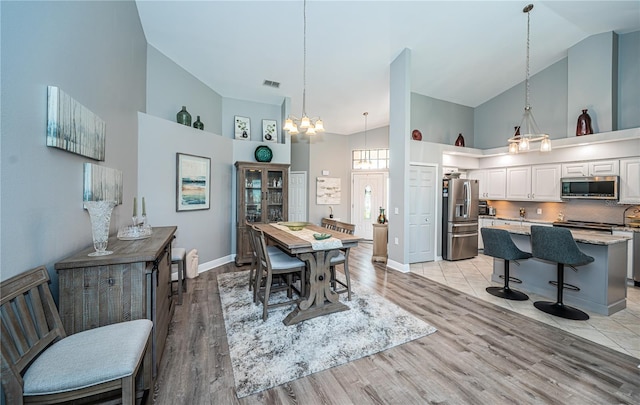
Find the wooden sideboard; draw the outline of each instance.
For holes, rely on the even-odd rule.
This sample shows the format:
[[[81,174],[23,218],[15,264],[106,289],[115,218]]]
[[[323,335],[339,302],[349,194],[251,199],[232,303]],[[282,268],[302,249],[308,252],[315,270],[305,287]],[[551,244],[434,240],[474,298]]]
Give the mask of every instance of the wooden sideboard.
[[[114,236],[109,239],[108,248],[114,254],[89,258],[88,254],[94,251],[93,245],[57,263],[55,267],[59,277],[59,311],[67,335],[109,324],[143,318],[150,319],[153,323],[152,342],[153,374],[155,379],[164,348],[175,303],[171,296],[171,243],[177,228],[172,227],[154,227],[150,238],[132,241],[123,241]]]

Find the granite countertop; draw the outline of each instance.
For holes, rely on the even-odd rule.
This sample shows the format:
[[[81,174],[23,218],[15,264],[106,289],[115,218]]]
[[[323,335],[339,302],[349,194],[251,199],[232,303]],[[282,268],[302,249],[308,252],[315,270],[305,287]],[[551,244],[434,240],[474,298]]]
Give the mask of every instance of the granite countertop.
[[[570,229],[571,232],[576,242],[597,245],[610,245],[625,242],[631,238],[631,237],[620,235],[612,235],[597,231],[581,230],[576,230]],[[489,227],[495,229],[502,229],[514,234],[527,235],[531,235],[531,225],[498,225]]]
[[[479,218],[492,219],[513,221],[520,221],[520,217],[494,216],[484,215],[480,215]],[[619,225],[621,226],[614,226],[613,229],[615,231],[636,232],[640,232],[640,227],[635,227],[625,226]],[[531,219],[526,218],[521,222],[526,223],[530,223],[535,224],[537,223],[542,224],[546,224],[551,225],[554,221]]]

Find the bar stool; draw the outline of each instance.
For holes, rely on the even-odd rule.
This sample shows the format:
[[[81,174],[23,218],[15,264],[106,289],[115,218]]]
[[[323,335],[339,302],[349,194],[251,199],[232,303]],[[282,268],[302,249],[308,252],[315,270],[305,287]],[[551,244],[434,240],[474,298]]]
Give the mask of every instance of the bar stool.
[[[556,227],[532,226],[531,230],[532,252],[535,258],[551,261],[557,263],[557,281],[549,281],[549,283],[557,287],[557,302],[538,301],[534,302],[534,306],[538,309],[549,314],[567,319],[578,320],[585,320],[589,319],[589,315],[578,309],[563,304],[563,291],[565,287],[579,292],[579,287],[564,283],[564,266],[568,265],[577,272],[574,266],[584,265],[593,262],[594,258],[585,254],[580,250],[569,229]]]
[[[525,301],[530,298],[524,293],[509,288],[509,281],[521,283],[519,279],[510,277],[509,272],[509,267],[510,261],[522,260],[531,258],[532,254],[521,250],[517,247],[506,230],[487,228],[480,228],[484,245],[484,254],[492,257],[499,258],[504,260],[504,287],[487,287],[486,290],[489,294],[510,300]]]
[[[176,281],[178,285],[178,305],[182,305],[182,293],[184,289],[185,293],[187,290],[185,273],[186,265],[186,248],[175,248],[171,247],[171,262],[172,268],[175,263],[177,266],[177,272],[172,271],[171,278],[172,285]],[[171,288],[171,295],[173,295],[173,288]]]

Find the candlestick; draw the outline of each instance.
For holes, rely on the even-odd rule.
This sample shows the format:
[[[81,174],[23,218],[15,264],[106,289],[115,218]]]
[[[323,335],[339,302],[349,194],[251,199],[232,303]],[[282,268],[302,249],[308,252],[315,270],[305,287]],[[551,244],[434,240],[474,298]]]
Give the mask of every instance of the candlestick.
[[[133,208],[133,215],[131,216],[136,217],[137,215],[137,199],[138,198],[134,197]]]
[[[146,216],[146,212],[145,197],[142,197],[142,215],[145,216]]]

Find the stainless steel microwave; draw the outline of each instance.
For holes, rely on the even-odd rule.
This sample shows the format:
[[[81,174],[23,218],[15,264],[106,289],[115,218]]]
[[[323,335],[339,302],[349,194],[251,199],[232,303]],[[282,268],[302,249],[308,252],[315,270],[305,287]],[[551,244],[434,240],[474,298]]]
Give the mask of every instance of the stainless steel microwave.
[[[618,200],[619,180],[619,176],[602,176],[598,177],[587,177],[561,178],[561,198],[566,199],[595,199]]]

